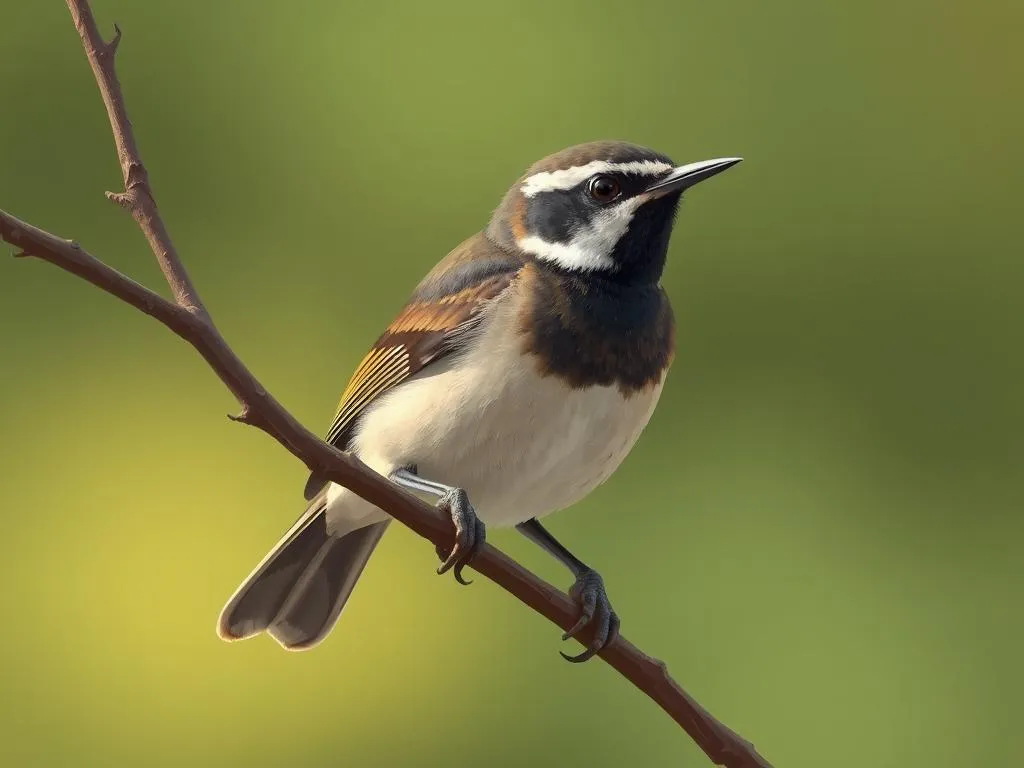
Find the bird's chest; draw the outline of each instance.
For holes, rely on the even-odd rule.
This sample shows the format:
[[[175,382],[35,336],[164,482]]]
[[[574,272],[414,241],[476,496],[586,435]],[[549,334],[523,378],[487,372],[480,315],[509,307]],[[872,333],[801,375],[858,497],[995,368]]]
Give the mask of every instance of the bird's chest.
[[[639,393],[625,397],[616,386],[592,386],[569,390],[561,380],[539,375],[521,362],[520,367],[505,379],[501,397],[477,404],[479,416],[475,424],[467,424],[455,441],[470,448],[458,464],[448,467],[454,476],[464,473],[467,490],[475,487],[479,513],[485,521],[508,526],[571,506],[611,476],[632,449],[651,416],[661,392],[661,381]]]
[[[512,303],[498,308],[479,340],[457,358],[440,362],[383,397],[379,405],[370,409],[360,431],[359,455],[381,472],[405,464],[415,464],[423,477],[466,489],[482,520],[493,525],[511,525],[569,507],[607,479],[629,453],[651,416],[662,390],[665,368],[643,385],[625,389],[619,382],[583,384],[571,382],[547,369],[543,359],[528,350],[523,338],[511,326],[521,314]]]
[[[365,447],[385,459],[383,466],[416,465],[421,476],[466,489],[483,521],[496,525],[511,525],[573,505],[610,476],[628,454],[651,416],[661,391],[661,381],[626,398],[615,385],[570,389],[557,378],[539,375],[522,355],[504,358],[491,356],[486,360],[464,360],[459,364],[407,384],[387,397],[387,407],[368,417]]]

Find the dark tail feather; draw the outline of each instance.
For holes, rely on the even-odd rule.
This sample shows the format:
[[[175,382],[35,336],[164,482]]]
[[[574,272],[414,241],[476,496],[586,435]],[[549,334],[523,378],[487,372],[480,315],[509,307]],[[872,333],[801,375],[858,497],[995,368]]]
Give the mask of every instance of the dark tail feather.
[[[377,523],[337,537],[327,532],[324,493],[311,502],[303,515],[241,585],[223,609],[218,624],[218,634],[225,640],[245,639],[266,630],[286,648],[298,650],[311,647],[324,638],[333,626],[373,550],[387,526],[387,522]]]
[[[291,650],[303,650],[313,647],[326,637],[338,619],[368,560],[388,525],[389,520],[354,530],[339,538],[331,537],[310,562],[271,624],[268,631],[284,648]]]

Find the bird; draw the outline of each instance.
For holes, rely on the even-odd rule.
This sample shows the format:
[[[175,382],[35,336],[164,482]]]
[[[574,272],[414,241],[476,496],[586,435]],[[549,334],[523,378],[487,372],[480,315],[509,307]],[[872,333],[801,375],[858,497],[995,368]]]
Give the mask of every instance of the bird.
[[[685,190],[741,162],[733,156],[677,166],[660,152],[624,141],[594,141],[558,151],[533,164],[507,191],[485,228],[462,242],[430,270],[352,374],[324,439],[405,489],[435,501],[437,509],[452,520],[455,532],[451,547],[437,548],[441,574],[452,571],[458,583],[486,540],[487,527],[513,527],[569,568],[574,580],[568,592],[580,611],[564,641],[591,627],[591,640],[569,662],[587,661],[615,641],[621,626],[601,576],[549,532],[540,519],[579,502],[612,475],[634,446],[652,416],[675,354],[675,316],[661,280],[681,199]],[[217,634],[230,642],[266,632],[287,650],[308,650],[329,635],[392,518],[349,490],[313,472],[305,487],[306,510],[231,596],[218,619]]]

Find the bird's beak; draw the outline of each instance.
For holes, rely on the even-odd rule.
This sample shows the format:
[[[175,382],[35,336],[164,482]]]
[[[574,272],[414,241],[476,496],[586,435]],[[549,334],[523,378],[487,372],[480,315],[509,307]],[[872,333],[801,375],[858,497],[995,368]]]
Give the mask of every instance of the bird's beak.
[[[718,158],[680,166],[671,171],[668,176],[659,180],[647,189],[645,193],[653,193],[650,197],[660,197],[671,192],[682,191],[723,171],[741,162],[742,158]]]

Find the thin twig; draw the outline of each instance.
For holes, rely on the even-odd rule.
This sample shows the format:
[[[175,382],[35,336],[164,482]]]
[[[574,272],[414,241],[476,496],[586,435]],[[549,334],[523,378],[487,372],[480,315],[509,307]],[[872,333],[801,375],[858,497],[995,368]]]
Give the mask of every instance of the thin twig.
[[[313,470],[334,482],[343,485],[436,545],[449,546],[453,532],[451,524],[425,503],[366,467],[355,457],[335,449],[305,428],[272,397],[238,358],[213,323],[176,252],[160,216],[125,109],[122,93],[114,69],[114,55],[121,37],[120,29],[110,43],[102,41],[87,0],[66,0],[106,105],[125,181],[125,191],[107,196],[130,211],[146,236],[176,298],[173,303],[102,262],[73,242],[59,238],[0,210],[0,238],[16,247],[21,255],[33,256],[73,273],[157,320],[191,344],[203,357],[242,405],[235,419],[262,429]],[[598,655],[650,697],[683,728],[714,763],[732,768],[770,768],[769,763],[757,753],[752,745],[708,713],[670,677],[663,662],[648,656],[621,636]],[[564,593],[543,581],[488,544],[470,566],[564,630],[574,625],[579,609]],[[592,632],[586,629],[579,639],[586,644]]]
[[[142,162],[115,68],[115,55],[122,36],[120,28],[115,24],[115,34],[110,42],[104,42],[87,1],[67,0],[73,21],[92,69],[108,114],[125,187],[124,192],[117,193],[107,192],[107,197],[130,212],[145,236],[171,288],[177,303],[203,318],[208,316],[197,291],[183,266],[167,230],[159,214],[149,181],[148,174]]]

